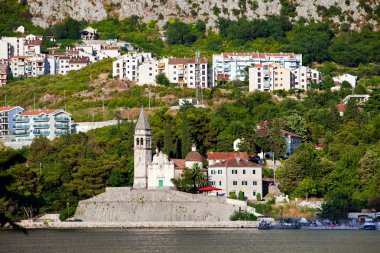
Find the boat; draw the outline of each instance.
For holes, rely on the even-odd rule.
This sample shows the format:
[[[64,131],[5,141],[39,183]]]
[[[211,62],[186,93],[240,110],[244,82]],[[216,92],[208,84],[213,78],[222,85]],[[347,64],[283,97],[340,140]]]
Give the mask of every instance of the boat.
[[[270,224],[271,226],[271,223],[264,220],[260,222],[258,228],[259,229],[269,229],[271,228]]]
[[[366,218],[365,221],[364,226],[363,224],[363,229],[368,230],[376,230],[376,225],[374,221],[372,221],[374,220],[370,218]]]

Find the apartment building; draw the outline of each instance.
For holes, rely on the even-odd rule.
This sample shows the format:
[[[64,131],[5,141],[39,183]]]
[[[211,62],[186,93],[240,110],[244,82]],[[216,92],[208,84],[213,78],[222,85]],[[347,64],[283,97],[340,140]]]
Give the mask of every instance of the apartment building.
[[[71,115],[63,110],[33,110],[31,111],[26,111],[19,113],[14,116],[14,133],[15,141],[21,141],[26,142],[31,141],[37,136],[41,135],[45,136],[49,139],[54,139],[55,137],[70,133],[71,125]]]
[[[11,107],[1,107],[0,110],[0,138],[2,139],[6,136],[12,135],[14,131],[14,129],[15,121],[13,120],[15,116],[16,115],[24,111],[23,107],[18,106],[15,106]]]
[[[139,66],[144,63],[152,59],[151,53],[129,53],[119,57],[118,59],[113,62],[113,75],[114,77],[118,77],[120,79],[126,79],[132,81],[134,81],[138,83],[139,75]]]
[[[306,90],[311,88],[310,86],[311,82],[319,83],[322,79],[322,76],[320,72],[314,69],[312,69],[306,66],[299,66],[298,68],[292,69],[291,68],[292,76],[292,88],[302,89]]]
[[[171,83],[177,83],[183,86],[190,88],[196,88],[197,81],[196,78],[196,71],[199,71],[199,79],[200,77],[199,83],[202,88],[206,88],[209,87],[209,69],[208,62],[207,58],[200,59],[199,66],[199,70],[196,70],[196,58],[168,58],[168,71],[166,74]]]
[[[262,91],[287,90],[291,89],[292,79],[292,75],[290,70],[278,64],[274,63],[266,63],[262,64],[256,64],[249,68],[249,91],[253,91],[257,90]]]
[[[13,76],[16,77],[24,76],[29,77],[33,77],[42,75],[47,74],[47,69],[46,71],[45,67],[47,63],[46,56],[44,55],[37,55],[33,56],[15,56],[10,59],[10,72],[11,70]]]
[[[31,55],[41,54],[41,48],[43,36],[36,36],[32,34],[27,35],[22,35],[19,37],[2,37],[0,40],[0,59],[9,59],[14,56],[18,56]]]
[[[242,191],[247,199],[255,199],[259,193],[262,197],[263,192],[262,181],[262,166],[251,162],[246,160],[243,160],[238,157],[236,158],[230,159],[208,166],[208,170],[209,184],[222,190],[217,191],[218,195],[228,196],[230,192],[235,192],[237,196],[239,192]]]
[[[213,79],[212,81],[213,85],[216,85],[218,81],[223,81],[239,80],[243,81],[246,75],[246,68],[256,64],[275,63],[283,67],[291,69],[296,68],[302,65],[302,54],[286,53],[261,53],[258,52],[254,53],[229,53],[213,54]]]
[[[1,63],[0,61],[0,87],[2,87],[6,86],[7,82],[8,74],[9,70],[9,66],[8,63]]]

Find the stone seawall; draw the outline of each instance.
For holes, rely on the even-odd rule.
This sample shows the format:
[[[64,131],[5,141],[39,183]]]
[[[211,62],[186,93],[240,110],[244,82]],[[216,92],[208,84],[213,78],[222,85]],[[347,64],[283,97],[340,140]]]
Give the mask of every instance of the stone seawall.
[[[235,205],[227,204],[226,199],[209,196],[197,195],[180,192],[172,190],[138,190],[125,187],[119,187],[115,188],[107,188],[106,192],[98,195],[86,200],[80,201],[74,217],[80,219],[86,222],[102,222],[106,223],[131,222],[160,222],[164,221],[171,222],[179,222],[183,221],[198,222],[215,222],[228,221],[231,214],[236,210],[245,210],[246,207]]]

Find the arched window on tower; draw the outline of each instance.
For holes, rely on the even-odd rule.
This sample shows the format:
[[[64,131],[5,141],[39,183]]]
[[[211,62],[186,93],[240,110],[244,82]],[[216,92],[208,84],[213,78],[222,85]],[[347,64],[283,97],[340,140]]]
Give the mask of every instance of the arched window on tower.
[[[147,138],[146,143],[147,148],[149,148],[151,144],[150,143],[150,138]]]
[[[143,145],[143,138],[140,138],[140,145]]]
[[[139,138],[136,138],[136,144],[138,147],[139,143]]]

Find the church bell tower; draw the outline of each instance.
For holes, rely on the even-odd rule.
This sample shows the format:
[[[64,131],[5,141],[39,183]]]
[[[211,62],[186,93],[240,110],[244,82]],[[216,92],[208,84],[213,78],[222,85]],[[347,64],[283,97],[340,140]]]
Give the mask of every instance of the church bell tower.
[[[134,182],[133,187],[137,189],[144,189],[148,188],[148,174],[147,176],[148,168],[148,164],[152,161],[151,138],[151,134],[150,127],[145,114],[143,108],[142,108],[136,125],[134,137]]]

